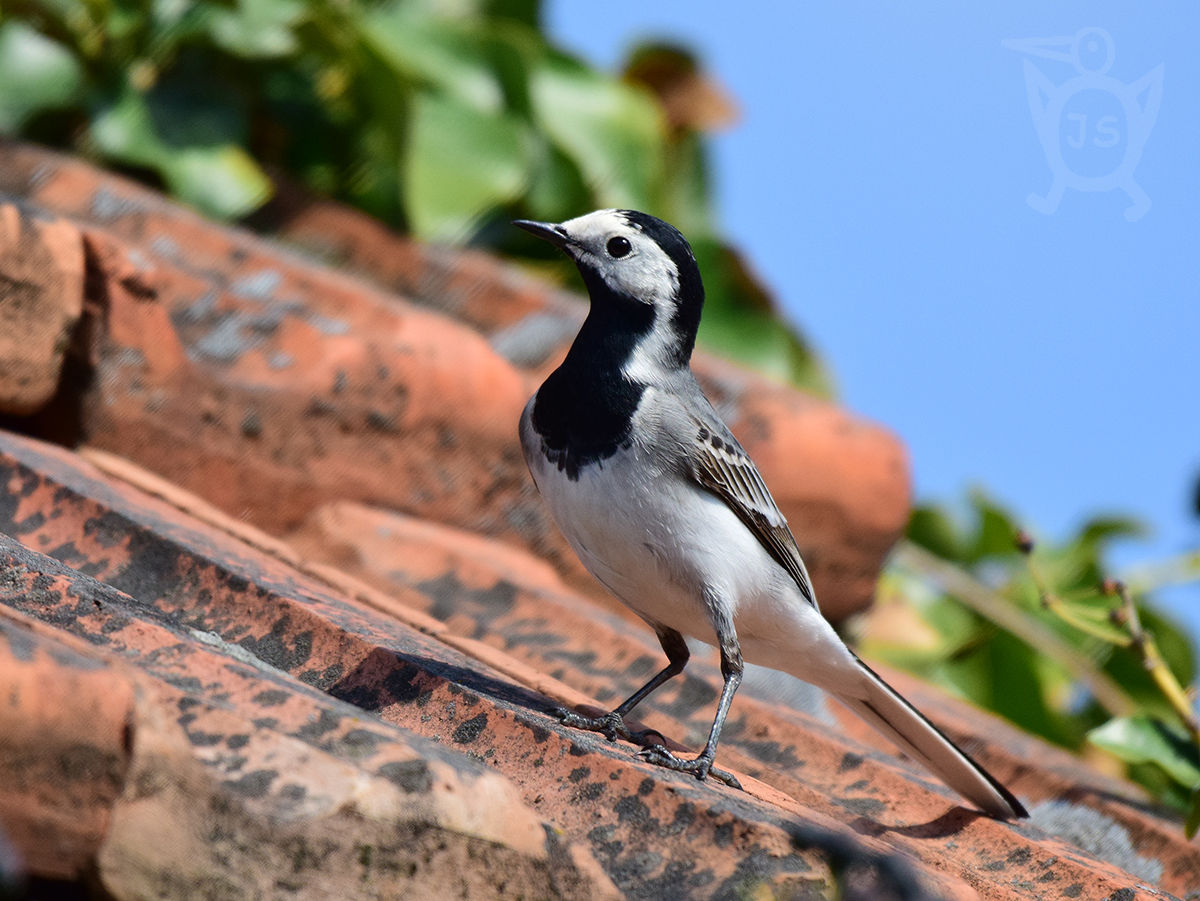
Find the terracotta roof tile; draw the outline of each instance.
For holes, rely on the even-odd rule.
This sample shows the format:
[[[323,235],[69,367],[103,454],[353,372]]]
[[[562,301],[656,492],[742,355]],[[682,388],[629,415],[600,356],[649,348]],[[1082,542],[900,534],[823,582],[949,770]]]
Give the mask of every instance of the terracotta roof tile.
[[[14,203],[1,203],[0,208],[0,256],[4,261],[4,303],[0,304],[0,413],[31,414],[45,405],[56,392],[65,352],[83,309],[83,253],[80,232],[66,220],[38,218],[22,214]]]
[[[0,140],[0,189],[22,197],[24,203],[72,220],[84,235],[89,267],[88,297],[102,322],[89,353],[97,378],[80,414],[90,444],[127,457],[271,532],[287,530],[320,502],[346,498],[387,506],[523,544],[552,561],[580,590],[606,601],[550,523],[526,476],[513,425],[536,383],[536,373],[521,370],[494,350],[500,330],[557,317],[565,323],[544,350],[548,360],[564,351],[581,313],[580,304],[480,255],[417,247],[392,236],[376,255],[412,269],[413,298],[463,317],[457,322],[236,229],[222,229],[131,182],[43,150]],[[836,620],[869,604],[881,560],[907,521],[909,481],[904,449],[888,431],[838,408],[700,354],[695,367],[712,398],[762,468],[785,515],[791,520],[826,612]],[[361,215],[344,211],[325,230],[331,237],[340,225],[362,234]]]
[[[572,847],[567,874],[582,884],[599,879],[585,864],[593,855],[616,885],[630,897],[650,897],[654,879],[680,880],[694,898],[739,884],[800,885],[828,882],[833,850],[865,868],[863,878],[955,889],[947,894],[963,897],[959,881],[931,870],[920,874],[878,842],[860,837],[764,786],[757,797],[708,786],[643,763],[601,737],[566,729],[542,713],[553,704],[471,656],[342,595],[311,575],[128,485],[110,480],[70,452],[0,433],[0,530],[20,539],[0,538],[0,567],[6,573],[2,606],[85,640],[100,652],[182,693],[173,715],[197,748],[221,748],[202,761],[221,770],[226,790],[255,794],[269,767],[251,764],[244,747],[229,749],[229,739],[253,727],[316,741],[319,749],[370,728],[376,717],[447,748],[431,748],[401,734],[425,758],[455,760],[462,753],[508,777],[531,811],[553,823]],[[487,823],[504,814],[504,793],[492,793],[466,806]],[[218,727],[195,719],[198,701],[239,722]],[[380,741],[381,753],[412,759]],[[210,861],[223,852],[219,846],[201,849]],[[43,556],[25,547],[42,547],[57,557]]]
[[[819,896],[992,899],[1184,897],[1200,893],[1200,852],[1132,787],[897,672],[888,676],[1031,807],[1031,822],[1006,825],[981,816],[814,690],[767,671],[752,671],[738,695],[718,759],[741,774],[746,793],[704,783],[642,763],[629,745],[561,727],[547,712],[559,703],[606,709],[662,663],[656,641],[584,577],[536,499],[515,443],[515,420],[538,375],[568,340],[581,307],[487,257],[411,245],[345,209],[308,206],[287,214],[291,236],[324,234],[326,249],[409,296],[409,301],[237,230],[221,229],[133,184],[36,148],[0,142],[0,189],[20,198],[0,213],[18,244],[0,242],[0,274],[43,254],[35,294],[43,312],[22,326],[38,389],[16,404],[23,383],[0,370],[0,424],[81,447],[75,452],[0,431],[0,565],[0,826],[35,876],[71,879],[92,872],[113,898],[220,893],[243,897],[282,889],[298,897],[418,896],[698,898]],[[908,482],[903,447],[878,426],[717,361],[698,360],[701,377],[762,467],[799,533],[824,602],[848,611],[868,599],[881,559],[906,517]],[[676,748],[703,742],[720,681],[712,655],[698,652],[686,672],[637,711]],[[36,341],[73,328],[70,341]]]
[[[75,876],[95,865],[101,884],[116,897],[253,896],[290,881],[293,896],[313,899],[404,891],[415,877],[429,887],[456,885],[488,897],[508,891],[602,898],[616,895],[610,882],[580,848],[567,848],[525,803],[510,782],[464,756],[365,716],[361,710],[313,690],[209,632],[177,622],[153,622],[135,599],[2,538],[0,556],[6,567],[5,605],[0,607],[0,685],[9,690],[7,753],[0,759],[10,778],[0,783],[0,818],[31,870],[40,875]],[[63,692],[79,690],[51,716],[32,704],[60,700],[54,691],[25,691],[36,678]],[[33,803],[19,789],[34,785],[50,796]],[[54,631],[33,618],[56,610]],[[87,645],[61,631],[89,636]]]
[[[662,662],[654,637],[598,610],[561,584],[546,583],[533,562],[530,582],[523,581],[514,559],[520,552],[472,555],[469,543],[450,529],[342,502],[314,512],[305,527],[288,538],[310,560],[337,555],[340,567],[387,591],[402,591],[456,633],[492,642],[527,663],[610,705],[630,694]],[[721,751],[722,761],[831,816],[851,816],[863,831],[878,835],[939,868],[955,870],[968,847],[995,867],[995,848],[1005,848],[1005,870],[1023,870],[1028,879],[1045,878],[1047,862],[1057,855],[1019,830],[959,810],[955,795],[915,765],[898,761],[888,743],[835,703],[812,714],[811,699],[789,710],[786,678],[773,674],[749,681],[737,698]],[[1178,823],[1146,810],[1135,788],[1087,770],[1074,758],[960,702],[950,701],[901,673],[885,674],[1001,779],[1033,806],[1035,822],[1077,838],[1104,823],[1108,836],[1088,849],[1105,860],[1135,842],[1145,859],[1139,866],[1142,878],[1185,895],[1200,883],[1200,855],[1181,840]],[[693,747],[703,743],[721,680],[714,659],[694,658],[685,677],[659,691],[638,709],[644,723],[670,737],[686,736]]]

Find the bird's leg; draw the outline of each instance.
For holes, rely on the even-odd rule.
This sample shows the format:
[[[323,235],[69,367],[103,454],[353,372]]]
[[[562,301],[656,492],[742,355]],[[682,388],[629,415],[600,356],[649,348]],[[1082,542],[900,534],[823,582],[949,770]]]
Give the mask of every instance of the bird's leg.
[[[732,774],[713,767],[717,745],[735,693],[742,680],[744,666],[732,619],[724,609],[715,609],[714,619],[720,644],[721,669],[724,682],[714,720],[707,743],[702,751],[694,760],[679,759],[661,744],[644,748],[640,755],[651,762],[676,771],[694,774],[698,779],[703,780],[710,774],[731,787],[741,789],[739,781]]]
[[[620,737],[626,740],[643,743],[646,732],[632,733],[624,723],[624,718],[642,701],[666,682],[683,671],[690,657],[690,651],[682,635],[677,631],[664,627],[656,627],[656,633],[669,661],[668,665],[615,709],[605,716],[592,718],[583,716],[565,708],[558,708],[550,712],[564,725],[604,734],[610,740]]]

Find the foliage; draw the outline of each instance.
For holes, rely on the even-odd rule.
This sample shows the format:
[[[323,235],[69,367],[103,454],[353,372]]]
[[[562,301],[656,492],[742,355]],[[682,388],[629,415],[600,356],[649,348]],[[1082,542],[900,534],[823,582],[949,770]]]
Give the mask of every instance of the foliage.
[[[826,371],[795,331],[783,324],[769,296],[720,235],[712,214],[703,131],[723,123],[718,95],[687,53],[655,46],[636,53],[624,78],[605,74],[554,47],[538,27],[538,0],[465,0],[457,4],[395,0],[20,0],[0,6],[0,131],[75,150],[161,185],[175,196],[215,217],[241,218],[270,200],[274,171],[317,191],[351,203],[425,240],[481,244],[556,266],[549,248],[507,225],[513,217],[558,221],[601,207],[636,207],[674,222],[693,239],[710,294],[703,343],[825,395],[832,389]]]
[[[890,610],[886,635],[867,634],[865,650],[940,684],[1067,749],[1100,748],[1127,763],[1129,775],[1166,803],[1190,813],[1188,828],[1192,833],[1200,822],[1200,738],[1190,700],[1179,687],[1195,680],[1197,660],[1185,634],[1145,597],[1131,597],[1123,586],[1104,577],[1103,553],[1114,539],[1139,535],[1140,526],[1123,518],[1092,519],[1064,542],[1032,544],[1011,515],[978,491],[970,496],[970,515],[963,520],[936,506],[919,506],[911,516],[907,540],[882,582],[881,608]],[[962,579],[945,578],[953,570],[964,571]]]

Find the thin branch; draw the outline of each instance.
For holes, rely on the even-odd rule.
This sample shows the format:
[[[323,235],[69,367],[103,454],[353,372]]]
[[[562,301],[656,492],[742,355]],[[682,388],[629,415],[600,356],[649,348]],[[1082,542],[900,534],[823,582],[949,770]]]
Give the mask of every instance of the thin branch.
[[[1124,605],[1125,619],[1131,635],[1133,648],[1139,655],[1145,667],[1175,712],[1183,722],[1195,744],[1200,746],[1200,722],[1188,696],[1163,659],[1152,634],[1143,629],[1136,606],[1126,586],[1121,582],[1116,582],[1114,586]]]
[[[1017,637],[1047,657],[1060,663],[1089,688],[1095,700],[1115,716],[1132,716],[1138,709],[1136,703],[1113,679],[1097,667],[1093,661],[1034,619],[1026,615],[1005,598],[980,582],[960,567],[941,558],[905,539],[893,551],[893,560],[935,581],[981,616]]]

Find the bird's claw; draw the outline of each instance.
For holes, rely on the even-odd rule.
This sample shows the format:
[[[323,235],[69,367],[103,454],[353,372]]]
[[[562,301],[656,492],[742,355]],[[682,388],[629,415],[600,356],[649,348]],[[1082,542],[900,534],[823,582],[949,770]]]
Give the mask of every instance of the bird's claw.
[[[587,717],[561,706],[550,711],[550,715],[566,726],[603,734],[608,740],[613,741],[618,737],[643,746],[638,755],[649,762],[677,772],[688,773],[703,781],[710,776],[734,789],[743,790],[737,778],[730,773],[715,767],[712,759],[703,755],[691,760],[678,758],[661,743],[662,735],[654,730],[631,732],[620,715],[615,711],[599,717]]]
[[[600,717],[586,717],[566,708],[556,708],[550,712],[561,724],[571,727],[603,734],[608,740],[614,741],[619,737],[633,742],[634,737],[619,714],[614,711]]]
[[[712,760],[703,755],[691,760],[678,758],[664,746],[657,744],[643,748],[638,755],[651,763],[679,772],[691,774],[701,781],[710,776],[732,788],[744,790],[739,781],[733,774],[715,767]]]

